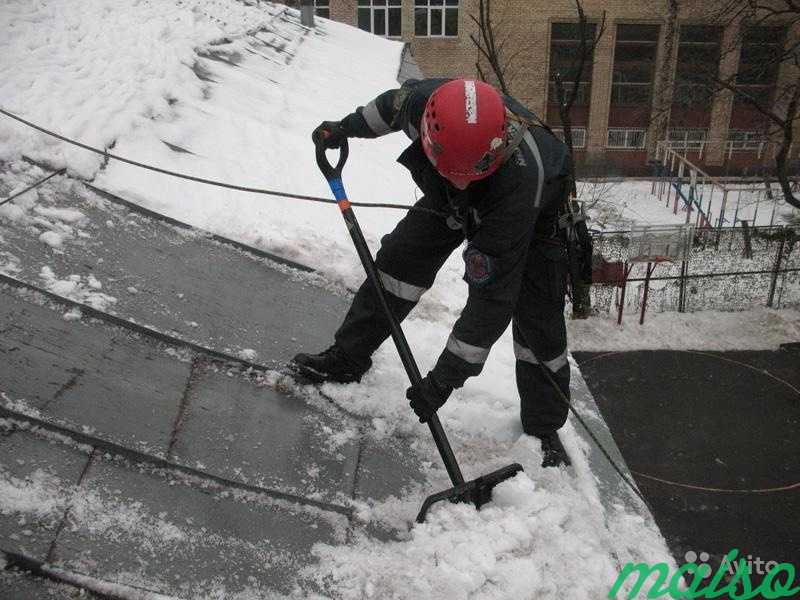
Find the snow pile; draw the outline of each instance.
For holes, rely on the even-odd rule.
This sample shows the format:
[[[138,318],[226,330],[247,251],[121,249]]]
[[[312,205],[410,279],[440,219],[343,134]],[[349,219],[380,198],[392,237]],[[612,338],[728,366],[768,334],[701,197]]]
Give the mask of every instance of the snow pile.
[[[116,298],[101,292],[102,284],[91,274],[85,277],[78,274],[69,275],[66,279],[58,279],[50,266],[43,266],[40,272],[39,276],[47,290],[59,295],[88,305],[98,310],[106,311],[117,302]]]
[[[608,316],[597,316],[584,320],[569,320],[567,324],[571,350],[576,351],[616,351],[657,349],[724,350],[775,350],[783,343],[800,341],[800,311],[789,309],[754,308],[748,311],[736,312],[705,311],[690,313],[665,312],[661,313],[649,312],[643,325],[639,325],[637,315],[627,315],[621,325],[617,325],[616,319]]]
[[[12,276],[21,270],[20,263],[20,259],[12,253],[5,251],[0,251],[0,273],[10,275]],[[0,237],[0,244],[3,243],[2,237]]]
[[[538,443],[526,435],[515,446],[511,455],[522,460],[526,472],[495,487],[492,502],[478,511],[467,505],[440,504],[429,515],[426,523],[412,528],[408,541],[382,542],[364,536],[352,547],[317,545],[314,549],[322,564],[307,573],[336,590],[337,597],[354,598],[464,599],[469,598],[600,598],[606,595],[622,564],[630,560],[655,562],[664,559],[663,543],[655,526],[616,507],[605,509],[591,489],[583,486],[567,472],[540,469]]]
[[[90,236],[82,228],[88,224],[84,214],[76,209],[51,206],[60,197],[80,197],[80,187],[73,181],[64,178],[60,178],[48,185],[36,188],[18,197],[12,202],[0,206],[0,225],[10,225],[25,229],[43,243],[50,246],[57,254],[66,242]],[[45,171],[24,161],[15,161],[4,166],[0,178],[0,189],[10,188],[9,196],[24,189],[44,177]],[[0,269],[5,262],[0,254]]]
[[[40,469],[35,471],[25,479],[18,478],[0,469],[0,514],[6,515],[15,514],[40,521],[46,521],[62,517],[70,495],[63,490],[63,482]],[[20,519],[25,522],[25,517]]]
[[[63,319],[66,321],[76,321],[81,319],[83,315],[81,310],[77,307],[73,307],[66,311],[63,315]]]
[[[252,362],[256,361],[258,357],[258,354],[256,350],[248,348],[238,350],[237,355],[240,359]]]
[[[409,540],[385,543],[364,535],[349,547],[318,545],[314,551],[322,563],[304,575],[313,576],[338,598],[597,598],[606,596],[622,565],[627,561],[670,562],[669,553],[657,527],[621,504],[628,491],[613,499],[600,497],[595,477],[589,466],[588,445],[570,421],[560,432],[574,465],[567,470],[542,469],[540,441],[523,434],[519,422],[519,403],[513,376],[513,344],[507,333],[493,348],[482,375],[469,380],[439,411],[454,450],[468,479],[515,461],[523,465],[525,472],[496,488],[492,503],[478,512],[470,507],[441,503],[430,512],[427,524],[412,527]],[[324,393],[349,412],[370,418],[371,435],[405,437],[427,465],[427,483],[408,495],[357,506],[357,519],[403,530],[415,519],[422,496],[451,486],[426,427],[420,425],[401,398],[407,379],[392,347],[386,343],[373,358],[375,363],[360,384],[322,386]],[[423,373],[435,361],[451,324],[410,320],[406,329]],[[573,396],[580,407],[582,395],[588,394],[573,362]]]

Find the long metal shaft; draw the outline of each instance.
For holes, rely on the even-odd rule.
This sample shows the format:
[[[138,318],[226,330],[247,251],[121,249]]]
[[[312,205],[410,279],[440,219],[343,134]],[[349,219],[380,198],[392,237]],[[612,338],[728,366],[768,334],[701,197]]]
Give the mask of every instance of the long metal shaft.
[[[386,294],[373,259],[359,224],[352,209],[348,206],[342,209],[342,214],[363,266],[389,324],[392,337],[411,384],[417,387],[422,381],[422,377],[404,333],[386,298]],[[437,415],[434,413],[428,421],[430,430],[449,476],[454,486],[464,483],[464,479],[451,447]]]

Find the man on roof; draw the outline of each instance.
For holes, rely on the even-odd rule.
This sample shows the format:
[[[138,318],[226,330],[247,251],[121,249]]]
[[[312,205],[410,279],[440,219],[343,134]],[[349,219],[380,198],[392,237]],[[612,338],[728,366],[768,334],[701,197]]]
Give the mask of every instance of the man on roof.
[[[375,261],[393,313],[402,321],[434,282],[435,276],[450,254],[466,241],[463,255],[469,296],[437,362],[419,386],[408,388],[406,396],[421,422],[426,422],[468,378],[480,374],[491,348],[511,322],[523,432],[541,439],[545,468],[571,464],[557,433],[567,419],[568,407],[549,379],[553,380],[568,399],[570,378],[564,313],[568,265],[564,230],[559,228],[559,210],[571,191],[571,160],[568,148],[545,127],[535,125],[536,117],[514,99],[500,94],[490,84],[468,79],[409,80],[398,89],[389,90],[339,121],[325,121],[312,134],[314,141],[332,149],[349,137],[374,138],[403,130],[413,143],[398,157],[424,195],[415,206],[434,211],[410,211],[383,240]],[[331,347],[318,354],[297,354],[292,365],[303,377],[316,382],[358,382],[371,365],[371,356],[390,334],[390,327],[367,280],[360,287]]]

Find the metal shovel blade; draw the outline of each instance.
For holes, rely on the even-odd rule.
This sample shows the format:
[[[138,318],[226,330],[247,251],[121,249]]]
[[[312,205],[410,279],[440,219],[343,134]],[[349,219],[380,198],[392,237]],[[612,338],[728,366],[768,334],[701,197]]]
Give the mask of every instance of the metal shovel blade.
[[[493,472],[437,493],[426,498],[416,519],[417,523],[424,523],[427,512],[438,501],[447,500],[454,503],[471,503],[478,509],[491,500],[493,488],[498,484],[513,477],[524,469],[517,463],[513,463]]]

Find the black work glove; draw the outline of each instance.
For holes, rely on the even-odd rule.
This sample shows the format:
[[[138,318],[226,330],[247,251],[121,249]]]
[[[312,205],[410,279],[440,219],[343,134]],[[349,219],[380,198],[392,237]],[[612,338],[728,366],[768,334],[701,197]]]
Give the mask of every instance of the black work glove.
[[[406,396],[410,401],[410,405],[418,417],[421,423],[425,423],[430,420],[431,416],[445,403],[453,389],[442,385],[429,373],[421,382],[418,386],[409,387],[406,392]]]
[[[348,138],[347,132],[340,122],[336,121],[323,121],[312,133],[312,140],[316,146],[321,145],[327,149],[341,148],[342,142]]]

